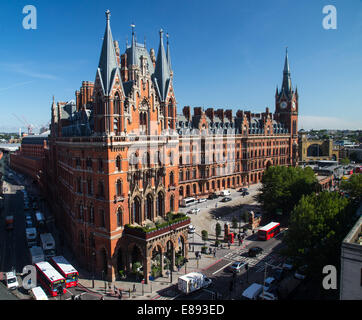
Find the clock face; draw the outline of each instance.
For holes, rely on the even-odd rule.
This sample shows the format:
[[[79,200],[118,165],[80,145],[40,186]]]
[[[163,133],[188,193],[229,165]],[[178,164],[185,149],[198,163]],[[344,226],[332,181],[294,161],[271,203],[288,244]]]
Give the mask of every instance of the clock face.
[[[296,105],[294,101],[292,103],[292,108],[295,109],[296,107]]]
[[[281,108],[284,109],[286,108],[287,104],[284,100],[280,105]]]

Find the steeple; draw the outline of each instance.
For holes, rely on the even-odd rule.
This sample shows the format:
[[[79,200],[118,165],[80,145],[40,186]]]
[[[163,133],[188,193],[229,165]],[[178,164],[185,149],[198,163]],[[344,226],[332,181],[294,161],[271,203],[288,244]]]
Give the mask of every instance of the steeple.
[[[98,67],[98,71],[100,74],[104,95],[109,95],[109,93],[113,78],[115,74],[117,67],[117,58],[110,26],[110,12],[108,9],[106,12],[106,27],[104,35],[101,54]]]
[[[155,71],[154,76],[156,81],[155,82],[157,88],[159,93],[160,99],[162,101],[164,101],[166,97],[170,80],[170,71],[168,61],[166,56],[164,47],[163,42],[163,31],[161,28],[160,33],[160,42],[157,57]]]
[[[171,67],[171,58],[170,54],[169,41],[169,37],[168,33],[166,34],[167,40],[167,53],[166,55],[168,63],[169,70],[171,73],[172,68]]]
[[[281,91],[283,92],[283,91],[287,94],[291,93],[292,89],[291,79],[290,72],[289,62],[288,57],[288,48],[286,48],[286,52],[284,68],[283,73],[283,79]]]
[[[132,28],[132,34],[131,51],[129,64],[132,65],[136,65],[136,43],[135,34],[134,30],[135,26],[132,22],[131,26]]]

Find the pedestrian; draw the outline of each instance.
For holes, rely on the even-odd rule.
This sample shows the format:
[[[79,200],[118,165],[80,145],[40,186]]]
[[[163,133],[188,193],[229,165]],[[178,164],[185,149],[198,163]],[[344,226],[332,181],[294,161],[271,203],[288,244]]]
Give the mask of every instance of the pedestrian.
[[[212,254],[212,250],[210,246],[209,248],[209,252],[210,256]]]
[[[136,286],[137,285],[133,284],[133,292],[136,292]]]
[[[216,255],[216,249],[214,249],[213,252],[214,258]]]
[[[102,295],[100,299],[100,300],[104,300],[104,296]]]
[[[229,247],[229,250],[231,245],[229,241],[228,243],[228,249]]]
[[[122,290],[119,290],[119,296],[118,296],[121,301],[122,298]]]

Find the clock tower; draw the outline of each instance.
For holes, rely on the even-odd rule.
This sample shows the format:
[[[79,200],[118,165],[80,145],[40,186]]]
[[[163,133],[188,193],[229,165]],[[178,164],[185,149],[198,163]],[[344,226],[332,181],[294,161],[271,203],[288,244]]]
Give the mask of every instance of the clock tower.
[[[286,48],[285,64],[284,65],[282,86],[280,90],[276,89],[275,102],[276,107],[275,110],[275,118],[284,125],[290,135],[290,143],[289,147],[290,157],[290,164],[295,165],[297,164],[298,136],[298,93],[297,89],[293,90],[292,86],[290,70],[288,56],[288,52]]]

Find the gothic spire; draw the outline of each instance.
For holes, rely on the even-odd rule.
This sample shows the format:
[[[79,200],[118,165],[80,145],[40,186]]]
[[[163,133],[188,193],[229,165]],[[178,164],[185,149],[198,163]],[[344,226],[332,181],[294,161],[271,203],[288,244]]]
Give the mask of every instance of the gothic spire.
[[[131,52],[130,59],[131,57],[130,65],[135,65],[136,63],[136,43],[135,34],[134,30],[135,26],[132,22],[131,26],[132,28],[132,37],[131,48]]]
[[[168,63],[169,70],[171,73],[172,68],[171,67],[171,59],[170,52],[169,41],[169,37],[168,33],[166,34],[167,40],[167,53],[166,55]]]
[[[110,90],[111,84],[117,68],[117,61],[115,49],[112,35],[110,25],[110,12],[108,9],[106,12],[106,27],[104,35],[102,47],[101,54],[98,67],[103,88],[104,94],[108,95]]]
[[[159,94],[161,101],[164,101],[166,97],[170,80],[170,72],[167,58],[166,56],[164,47],[163,42],[163,31],[161,28],[160,33],[160,42],[157,56],[156,63],[155,71],[154,75],[156,79],[156,85],[158,88]]]
[[[281,91],[283,91],[287,94],[289,94],[292,90],[291,78],[290,71],[288,56],[288,48],[286,48],[286,53],[284,66],[283,75],[283,81]]]

